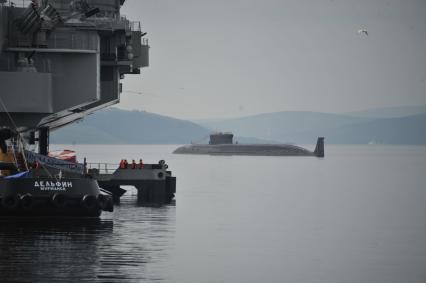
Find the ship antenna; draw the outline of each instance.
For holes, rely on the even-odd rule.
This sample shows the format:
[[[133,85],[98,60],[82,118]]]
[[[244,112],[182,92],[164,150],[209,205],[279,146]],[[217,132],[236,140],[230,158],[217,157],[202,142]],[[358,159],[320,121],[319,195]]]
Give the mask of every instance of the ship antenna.
[[[44,164],[40,162],[39,165],[40,163],[40,165],[49,176],[49,177],[53,178],[51,177],[55,178],[55,181],[59,181],[58,180],[55,175],[52,175],[50,171],[46,168],[45,164]]]
[[[17,132],[18,132],[18,129],[14,121],[6,107],[1,97],[0,98],[0,103],[8,117],[9,118],[12,125]]]
[[[26,160],[24,149],[25,151],[25,141],[22,137],[20,132],[18,130],[17,126],[9,112],[6,107],[1,97],[0,98],[0,103],[11,122],[12,126],[16,129],[15,130],[18,134],[18,144],[22,150],[22,154],[25,168],[27,170],[29,169],[27,159]],[[48,169],[43,165],[45,164],[40,163],[41,167],[45,170],[49,177],[52,177],[52,175]],[[14,147],[12,147],[12,149],[16,165],[18,161],[17,160]],[[55,175],[54,177],[56,181],[58,181]]]
[[[21,150],[22,150],[22,154],[24,165],[26,170],[28,170],[28,166],[24,151],[25,149],[24,139],[22,138],[21,134],[18,130],[18,128],[16,124],[6,107],[1,97],[0,98],[0,103],[8,117],[17,134],[18,138],[18,145]],[[17,162],[18,162],[16,157],[15,154],[15,150],[14,146],[12,146],[12,150],[13,152],[16,165],[18,165]]]

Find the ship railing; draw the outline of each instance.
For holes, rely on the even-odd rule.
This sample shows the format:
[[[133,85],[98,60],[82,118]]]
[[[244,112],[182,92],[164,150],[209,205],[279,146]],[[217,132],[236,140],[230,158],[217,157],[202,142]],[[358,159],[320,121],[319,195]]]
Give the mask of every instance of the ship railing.
[[[111,163],[86,163],[86,166],[87,170],[96,170],[98,174],[112,174],[119,168],[119,164]]]
[[[122,16],[118,18],[114,17],[93,17],[86,20],[94,24],[95,24],[96,28],[102,29],[113,30],[117,30],[122,29],[128,31],[132,31],[133,25],[126,17]],[[135,28],[139,25],[135,24],[134,24]]]
[[[132,21],[128,20],[125,16],[120,16],[120,18],[115,18],[111,21],[110,19],[109,23],[113,26],[115,25],[124,26],[126,30],[133,31],[141,31],[141,25],[140,21]]]
[[[23,8],[26,2],[32,2],[28,0],[22,0],[18,1],[14,0],[13,1],[9,0],[5,3],[3,3],[7,6],[14,7]]]
[[[139,21],[131,21],[129,22],[130,24],[130,30],[133,31],[139,31],[140,33],[141,29],[141,25]]]
[[[95,24],[96,28],[100,29],[111,30],[126,29],[126,23],[121,21],[120,19],[108,18],[104,18],[96,17],[89,20],[89,21]]]
[[[49,39],[49,48],[66,48],[70,49],[93,50],[98,50],[98,42],[95,37],[86,37],[79,35],[72,34],[64,36],[64,34],[53,33]]]
[[[120,168],[120,165],[115,163],[103,163],[99,162],[97,163],[85,163],[85,166],[86,172],[98,174],[113,174],[116,170]],[[134,166],[132,163],[128,164],[127,169],[132,169],[136,170],[147,169],[149,170],[154,169],[161,169],[166,170],[168,166],[167,165],[157,164],[146,164],[145,162],[141,168],[141,165],[137,163],[136,162]]]
[[[75,49],[94,50],[98,50],[98,43],[95,37],[87,37],[81,35],[77,35],[73,34],[69,35],[60,34],[56,33],[52,33],[48,41],[49,47],[52,48],[62,48]]]
[[[98,45],[98,41],[96,37],[91,37],[73,34],[68,34],[53,32],[47,41],[47,45],[46,47],[54,49],[64,49],[83,50],[98,51],[99,46]],[[20,39],[12,36],[10,37],[9,46],[10,48],[23,46]],[[48,66],[42,66],[48,72],[50,72]]]
[[[5,3],[7,6],[21,8],[25,8],[29,6],[32,2],[31,0],[9,0]]]

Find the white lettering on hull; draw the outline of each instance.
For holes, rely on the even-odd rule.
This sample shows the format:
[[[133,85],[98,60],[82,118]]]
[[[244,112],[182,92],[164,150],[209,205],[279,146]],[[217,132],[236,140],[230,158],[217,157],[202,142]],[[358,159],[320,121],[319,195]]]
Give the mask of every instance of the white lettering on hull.
[[[35,181],[34,183],[34,187],[37,188],[38,188],[42,191],[65,191],[69,188],[72,188],[73,186],[73,182],[69,181],[55,181],[57,182],[51,181]]]

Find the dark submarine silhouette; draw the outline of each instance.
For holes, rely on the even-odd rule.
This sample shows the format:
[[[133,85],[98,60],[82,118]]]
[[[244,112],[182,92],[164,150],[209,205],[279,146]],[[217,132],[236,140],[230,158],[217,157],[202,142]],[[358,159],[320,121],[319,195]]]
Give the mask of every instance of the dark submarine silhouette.
[[[211,134],[209,144],[192,144],[179,147],[172,153],[179,154],[198,154],[221,155],[237,155],[260,156],[309,156],[324,157],[324,137],[318,137],[314,151],[310,151],[304,148],[295,145],[285,144],[243,144],[233,143],[233,133],[225,133],[219,132]]]

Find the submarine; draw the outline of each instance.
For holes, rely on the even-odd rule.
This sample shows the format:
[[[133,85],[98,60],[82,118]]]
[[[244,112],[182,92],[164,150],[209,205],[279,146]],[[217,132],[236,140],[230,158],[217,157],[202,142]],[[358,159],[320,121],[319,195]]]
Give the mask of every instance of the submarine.
[[[173,151],[174,154],[196,154],[219,155],[235,155],[258,156],[311,156],[323,158],[324,156],[324,137],[318,137],[314,152],[299,146],[287,144],[243,144],[233,143],[233,134],[228,132],[225,133],[219,132],[211,134],[209,144],[191,144],[182,146]]]

